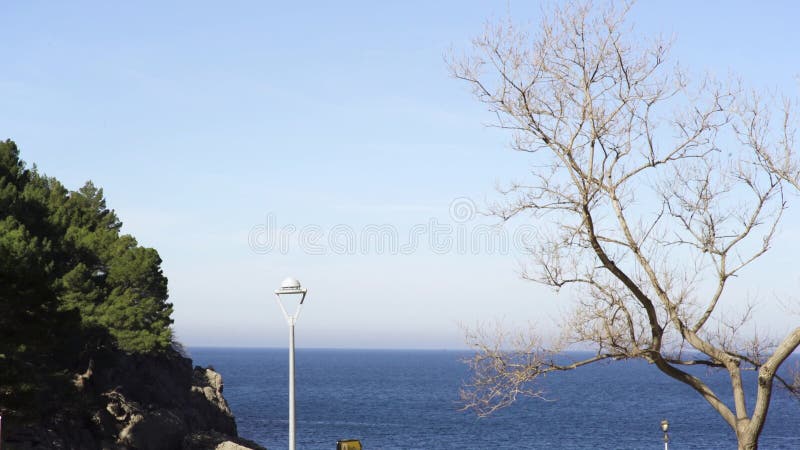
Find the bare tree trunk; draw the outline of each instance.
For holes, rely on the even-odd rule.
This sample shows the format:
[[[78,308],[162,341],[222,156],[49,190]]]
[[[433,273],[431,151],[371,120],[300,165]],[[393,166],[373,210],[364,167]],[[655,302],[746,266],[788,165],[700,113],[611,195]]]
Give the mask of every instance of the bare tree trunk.
[[[748,432],[744,430],[741,434],[737,432],[738,446],[738,450],[757,450],[758,446],[758,436]]]

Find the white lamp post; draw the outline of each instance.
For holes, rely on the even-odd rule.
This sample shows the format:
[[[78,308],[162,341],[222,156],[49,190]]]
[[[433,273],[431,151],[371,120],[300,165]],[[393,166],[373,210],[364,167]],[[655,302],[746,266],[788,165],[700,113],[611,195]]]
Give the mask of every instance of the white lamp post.
[[[664,450],[668,450],[669,437],[668,436],[669,422],[665,419],[661,421],[661,428],[664,433]]]
[[[294,328],[307,292],[296,279],[290,277],[283,280],[280,288],[274,291],[279,305],[289,327],[289,430],[289,450],[295,450],[295,366],[294,359],[295,349]],[[286,309],[282,301],[282,296],[290,298],[299,301],[293,315],[288,314]]]

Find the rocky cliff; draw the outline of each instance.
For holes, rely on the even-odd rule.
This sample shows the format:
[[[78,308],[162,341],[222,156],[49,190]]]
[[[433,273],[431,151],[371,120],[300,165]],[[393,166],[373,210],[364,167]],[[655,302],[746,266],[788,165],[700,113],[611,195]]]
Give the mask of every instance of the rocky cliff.
[[[174,350],[158,355],[109,354],[88,361],[86,371],[74,377],[76,392],[74,402],[54,408],[52,414],[35,423],[17,423],[6,421],[3,427],[3,450],[28,449],[123,449],[168,450],[172,449],[203,450],[207,449],[230,450],[264,449],[258,445],[238,437],[234,418],[223,395],[223,383],[221,375],[210,368],[192,367],[192,361]]]

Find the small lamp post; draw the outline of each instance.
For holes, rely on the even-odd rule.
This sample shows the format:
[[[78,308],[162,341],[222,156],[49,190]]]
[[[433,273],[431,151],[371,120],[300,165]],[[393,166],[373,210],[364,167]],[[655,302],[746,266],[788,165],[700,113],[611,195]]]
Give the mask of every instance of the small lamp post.
[[[661,421],[661,428],[664,433],[664,450],[668,450],[669,437],[668,434],[669,424],[668,420],[665,419]]]
[[[302,288],[299,281],[291,277],[285,279],[281,284],[280,288],[275,290],[276,299],[286,320],[289,327],[289,450],[295,450],[295,364],[294,360],[295,352],[295,343],[294,332],[295,324],[299,316],[303,302],[307,292],[306,288]],[[288,314],[282,300],[284,298],[289,298],[298,302],[294,314]]]

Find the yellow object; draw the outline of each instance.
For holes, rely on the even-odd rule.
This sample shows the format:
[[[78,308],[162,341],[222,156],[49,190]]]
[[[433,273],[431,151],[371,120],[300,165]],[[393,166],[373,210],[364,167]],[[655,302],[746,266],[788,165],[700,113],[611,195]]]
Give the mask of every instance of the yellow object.
[[[341,440],[337,442],[337,450],[362,450],[362,446],[359,440]]]

